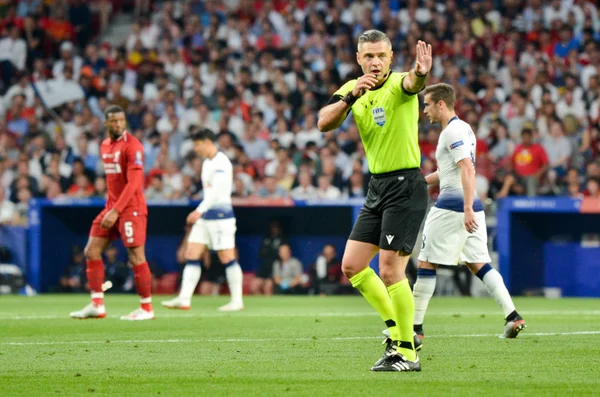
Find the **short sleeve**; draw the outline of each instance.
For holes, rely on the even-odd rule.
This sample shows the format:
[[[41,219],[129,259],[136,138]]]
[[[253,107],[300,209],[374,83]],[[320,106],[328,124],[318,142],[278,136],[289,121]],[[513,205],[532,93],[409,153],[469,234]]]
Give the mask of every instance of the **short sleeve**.
[[[452,156],[454,163],[457,163],[463,159],[472,157],[472,149],[469,140],[469,134],[467,130],[461,126],[457,126],[460,128],[455,127],[448,130],[444,138],[444,144],[449,151]]]
[[[347,82],[334,93],[328,103],[329,104],[335,103],[337,102],[346,95],[349,91],[353,90],[356,84],[357,80],[355,79]]]

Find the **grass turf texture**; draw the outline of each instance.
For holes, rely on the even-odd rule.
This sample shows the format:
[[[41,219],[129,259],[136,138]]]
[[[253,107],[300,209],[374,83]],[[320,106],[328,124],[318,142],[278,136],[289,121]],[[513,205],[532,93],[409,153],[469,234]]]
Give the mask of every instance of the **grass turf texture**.
[[[240,313],[222,314],[215,311],[227,298],[195,297],[190,312],[170,311],[159,306],[160,297],[155,297],[155,321],[122,322],[117,317],[136,308],[137,296],[107,294],[108,317],[101,320],[72,320],[67,315],[89,303],[85,295],[46,295],[30,297],[0,296],[0,396],[76,395],[253,396],[394,396],[407,395],[516,396],[597,395],[600,388],[600,301],[575,299],[549,300],[529,298],[516,300],[517,306],[528,322],[528,327],[517,340],[498,340],[504,324],[501,311],[491,299],[433,298],[425,324],[426,340],[421,356],[423,371],[419,373],[373,373],[368,370],[383,352],[381,332],[384,325],[361,297],[246,297],[246,311]]]

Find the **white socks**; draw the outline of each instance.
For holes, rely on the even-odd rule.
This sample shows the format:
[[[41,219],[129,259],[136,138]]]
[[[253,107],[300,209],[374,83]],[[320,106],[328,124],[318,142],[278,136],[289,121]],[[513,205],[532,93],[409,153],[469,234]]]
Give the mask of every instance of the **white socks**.
[[[190,302],[196,288],[201,277],[201,267],[199,261],[188,261],[183,271],[181,286],[179,297],[184,300]]]
[[[477,275],[483,282],[488,292],[494,299],[497,303],[501,305],[505,318],[509,316],[515,309],[515,307],[511,297],[505,285],[502,277],[499,272],[494,269],[488,264],[486,264],[478,271]]]
[[[436,270],[426,269],[417,269],[417,279],[414,285],[413,292],[415,306],[414,325],[422,325],[428,305],[434,293],[436,285]]]
[[[236,304],[243,305],[242,294],[243,273],[240,266],[236,260],[234,260],[225,265],[226,277],[228,284],[231,296],[231,303]]]

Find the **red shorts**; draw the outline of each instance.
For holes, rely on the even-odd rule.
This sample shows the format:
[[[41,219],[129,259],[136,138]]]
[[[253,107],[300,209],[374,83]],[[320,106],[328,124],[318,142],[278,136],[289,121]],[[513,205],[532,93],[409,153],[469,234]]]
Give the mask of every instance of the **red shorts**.
[[[141,215],[136,211],[128,209],[121,213],[117,221],[113,227],[109,229],[105,229],[100,226],[103,218],[111,209],[107,208],[100,212],[94,220],[89,235],[91,237],[105,238],[111,240],[115,240],[120,236],[125,247],[131,248],[144,245],[146,238],[147,215]]]

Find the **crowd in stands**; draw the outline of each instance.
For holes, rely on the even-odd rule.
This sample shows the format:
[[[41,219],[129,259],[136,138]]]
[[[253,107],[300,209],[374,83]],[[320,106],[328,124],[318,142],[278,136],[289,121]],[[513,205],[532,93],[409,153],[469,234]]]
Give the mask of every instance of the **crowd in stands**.
[[[193,154],[189,133],[198,126],[218,131],[218,146],[235,163],[235,197],[325,199],[364,197],[368,180],[367,162],[357,129],[350,116],[338,130],[322,134],[315,125],[318,111],[344,82],[361,74],[355,58],[357,36],[371,27],[387,32],[394,46],[393,70],[406,71],[414,66],[416,41],[422,39],[433,45],[434,65],[427,83],[448,82],[458,90],[457,115],[471,124],[477,136],[477,194],[492,200],[511,195],[600,196],[600,133],[600,19],[596,3],[586,0],[423,0],[330,0],[264,1],[242,0],[136,1],[132,31],[119,47],[100,41],[97,34],[108,27],[111,2],[26,0],[18,2],[0,1],[0,187],[0,223],[25,223],[29,198],[104,197],[106,190],[99,155],[100,142],[105,138],[102,109],[111,102],[126,109],[129,132],[142,140],[145,150],[146,192],[149,199],[202,198],[201,160]],[[55,116],[46,110],[29,83],[48,79],[73,82],[82,86],[86,98],[54,108]],[[435,148],[440,129],[422,117],[420,126],[423,173],[435,170]]]

